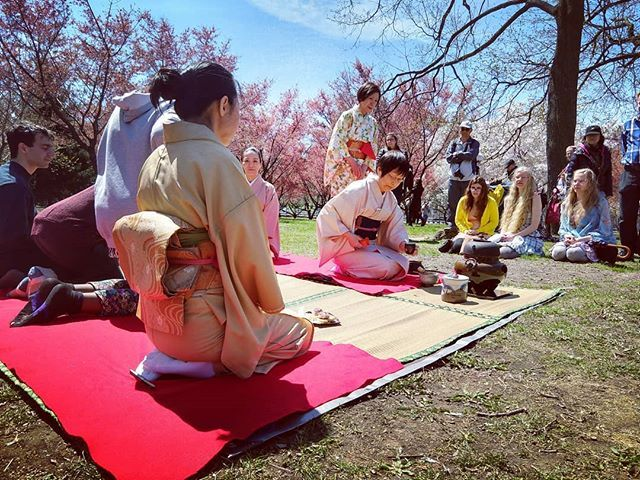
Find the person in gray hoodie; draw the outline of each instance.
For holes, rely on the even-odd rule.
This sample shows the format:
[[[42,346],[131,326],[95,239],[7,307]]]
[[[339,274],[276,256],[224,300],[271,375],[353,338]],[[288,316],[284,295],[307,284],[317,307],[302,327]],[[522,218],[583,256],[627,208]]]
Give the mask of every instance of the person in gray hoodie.
[[[131,92],[114,99],[115,108],[106,126],[98,146],[97,157],[97,176],[95,184],[95,205],[96,223],[98,231],[107,243],[111,253],[115,254],[112,232],[115,222],[124,216],[138,212],[136,198],[138,177],[142,166],[149,155],[163,143],[162,125],[180,120],[167,101],[157,109],[152,106],[149,93]]]

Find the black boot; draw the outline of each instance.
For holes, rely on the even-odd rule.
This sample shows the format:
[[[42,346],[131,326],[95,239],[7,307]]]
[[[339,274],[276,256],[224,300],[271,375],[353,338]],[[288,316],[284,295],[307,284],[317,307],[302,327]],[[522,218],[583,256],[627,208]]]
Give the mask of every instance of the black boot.
[[[453,241],[454,240],[448,239],[438,248],[439,252],[444,253],[445,253],[449,252],[453,245]]]
[[[83,297],[82,293],[74,290],[72,285],[67,283],[63,283],[55,279],[48,279],[43,281],[37,292],[30,297],[31,309],[33,313],[26,315],[20,315],[11,322],[10,327],[16,327],[23,326],[32,323],[45,323],[61,315],[78,313],[82,306]]]

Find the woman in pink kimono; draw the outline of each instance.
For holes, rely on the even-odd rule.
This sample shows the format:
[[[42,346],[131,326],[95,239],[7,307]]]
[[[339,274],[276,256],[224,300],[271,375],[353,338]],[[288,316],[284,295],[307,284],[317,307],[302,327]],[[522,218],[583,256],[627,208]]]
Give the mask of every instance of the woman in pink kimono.
[[[346,188],[353,181],[362,179],[370,172],[375,172],[375,154],[377,147],[378,126],[376,121],[371,114],[379,102],[381,94],[380,89],[377,85],[371,82],[367,82],[359,88],[357,95],[358,104],[341,114],[333,129],[326,156],[324,170],[324,185],[330,187],[332,196],[336,195]]]
[[[416,245],[408,243],[408,235],[403,222],[403,214],[392,191],[402,182],[410,167],[409,162],[401,151],[389,151],[378,159],[376,174],[371,174],[364,179],[353,182],[324,206],[317,219],[317,236],[321,266],[332,258],[339,272],[350,276],[367,279],[398,280],[405,276],[409,267],[409,261],[402,253],[417,254]]]
[[[279,219],[280,206],[275,187],[271,183],[267,182],[262,178],[261,173],[263,165],[262,151],[252,146],[244,150],[242,157],[242,165],[247,179],[262,208],[270,249],[275,259],[279,258],[280,246]]]

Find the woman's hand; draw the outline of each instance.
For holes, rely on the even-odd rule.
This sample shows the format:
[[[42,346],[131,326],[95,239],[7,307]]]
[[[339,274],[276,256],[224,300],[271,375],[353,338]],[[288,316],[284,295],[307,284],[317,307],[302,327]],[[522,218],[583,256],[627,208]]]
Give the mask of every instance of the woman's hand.
[[[572,235],[566,234],[568,235],[565,235],[563,240],[564,240],[565,245],[571,245],[575,243],[575,237]]]
[[[463,232],[467,235],[471,235],[473,236],[478,235],[478,232],[479,231],[471,229],[473,230],[468,230],[465,232]]]
[[[515,236],[515,234],[511,233],[503,233],[501,236],[501,241],[506,242],[512,241]]]
[[[355,249],[360,249],[364,247],[363,243],[362,242],[363,238],[351,232],[345,232],[342,236],[346,239],[350,246]]]
[[[411,256],[416,256],[418,253],[419,247],[418,245],[414,243],[410,243],[410,247],[408,250],[407,246],[407,243],[403,241],[399,243],[398,250],[401,253],[405,253]]]

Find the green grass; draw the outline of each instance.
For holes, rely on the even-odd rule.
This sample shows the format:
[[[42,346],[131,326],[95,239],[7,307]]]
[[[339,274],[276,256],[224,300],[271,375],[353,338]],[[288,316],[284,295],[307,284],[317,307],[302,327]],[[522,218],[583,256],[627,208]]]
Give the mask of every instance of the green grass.
[[[315,232],[316,224],[315,220],[302,219],[280,218],[281,232],[281,251],[284,253],[291,253],[314,257],[318,254]],[[432,238],[434,234],[444,226],[436,224],[428,224],[424,226],[414,226],[406,227],[410,238],[423,238],[428,237]],[[427,242],[422,241],[418,242],[420,254],[426,256],[434,256],[438,253],[437,248],[438,242],[433,241]]]

